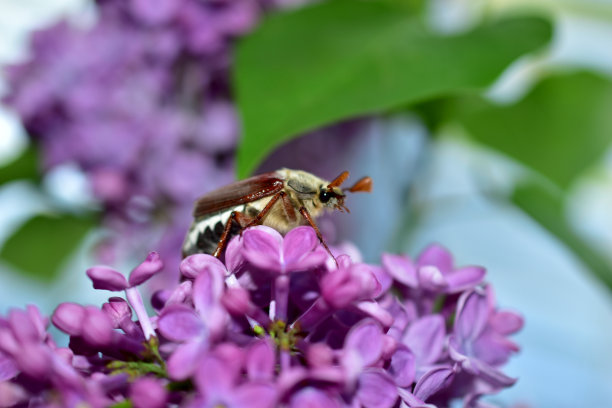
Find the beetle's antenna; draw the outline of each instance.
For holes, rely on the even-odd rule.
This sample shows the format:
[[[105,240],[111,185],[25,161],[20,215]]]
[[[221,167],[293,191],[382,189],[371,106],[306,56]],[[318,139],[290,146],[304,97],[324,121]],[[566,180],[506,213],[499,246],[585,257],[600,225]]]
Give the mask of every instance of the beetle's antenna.
[[[334,187],[338,187],[347,179],[349,175],[349,171],[344,171],[331,182],[327,187],[328,190],[332,190]]]
[[[352,193],[357,192],[370,192],[372,191],[373,183],[371,177],[363,177],[363,178],[357,181],[353,186],[348,189],[348,191]]]

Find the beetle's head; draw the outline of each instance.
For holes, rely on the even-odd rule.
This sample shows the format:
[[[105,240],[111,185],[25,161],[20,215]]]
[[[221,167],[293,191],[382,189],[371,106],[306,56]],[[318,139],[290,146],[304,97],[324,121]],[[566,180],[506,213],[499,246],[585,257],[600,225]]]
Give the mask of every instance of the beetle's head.
[[[344,171],[326,186],[321,186],[318,194],[318,198],[324,206],[342,211],[350,212],[344,203],[345,195],[344,191],[340,187],[343,182],[349,177],[349,171]],[[345,191],[352,192],[372,192],[372,179],[369,177],[364,177],[356,182],[355,184]]]

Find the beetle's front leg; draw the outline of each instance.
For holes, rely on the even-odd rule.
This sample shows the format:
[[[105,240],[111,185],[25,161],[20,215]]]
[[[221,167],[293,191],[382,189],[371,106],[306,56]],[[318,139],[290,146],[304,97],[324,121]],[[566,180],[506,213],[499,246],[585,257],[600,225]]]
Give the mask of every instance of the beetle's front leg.
[[[306,208],[302,206],[299,210],[300,213],[311,227],[314,229],[317,236],[321,243],[330,255],[336,264],[337,267],[338,265],[337,261],[335,257],[332,253],[325,241],[320,231]]]
[[[241,232],[251,221],[251,217],[248,216],[241,212],[233,211],[230,215],[224,229],[223,233],[213,254],[218,259],[225,248],[228,242],[233,222],[236,221],[241,228]]]

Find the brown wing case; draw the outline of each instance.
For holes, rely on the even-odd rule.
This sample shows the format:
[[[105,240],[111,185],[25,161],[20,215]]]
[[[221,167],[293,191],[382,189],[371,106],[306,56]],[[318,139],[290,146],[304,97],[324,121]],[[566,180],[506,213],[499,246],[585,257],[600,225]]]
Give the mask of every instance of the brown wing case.
[[[284,182],[276,172],[262,174],[233,183],[208,193],[200,198],[196,201],[193,215],[197,218],[204,215],[216,212],[238,205],[255,201],[262,198],[272,195],[282,190]]]

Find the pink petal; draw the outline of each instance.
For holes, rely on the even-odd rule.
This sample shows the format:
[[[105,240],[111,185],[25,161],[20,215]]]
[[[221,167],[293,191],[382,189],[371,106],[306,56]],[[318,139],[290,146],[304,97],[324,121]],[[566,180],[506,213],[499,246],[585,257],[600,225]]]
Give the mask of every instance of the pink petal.
[[[206,335],[206,326],[200,317],[189,307],[182,305],[176,304],[165,309],[161,315],[157,323],[158,329],[163,336],[173,341],[185,341],[199,337]]]
[[[383,334],[381,326],[375,321],[371,319],[364,319],[352,328],[345,338],[344,347],[345,350],[354,350],[360,358],[364,367],[375,363],[381,356],[383,345]]]
[[[143,283],[149,279],[154,275],[162,270],[164,265],[158,253],[156,252],[150,252],[147,257],[145,261],[132,270],[129,276],[129,283],[131,287],[139,285]]]
[[[196,370],[199,366],[202,359],[207,352],[208,348],[205,342],[198,338],[180,345],[170,357],[168,361],[167,367],[169,375],[172,379],[181,381],[190,377]]]
[[[484,268],[476,266],[470,266],[468,267],[460,268],[446,274],[446,279],[448,283],[447,293],[457,293],[471,288],[482,282],[486,272]]]
[[[421,377],[415,386],[414,391],[414,396],[420,400],[425,401],[432,395],[444,388],[448,386],[454,377],[455,372],[453,368],[449,366],[439,366],[428,371]]]
[[[243,234],[243,245],[245,257],[253,264],[261,268],[275,272],[279,272],[282,270],[281,257],[281,251],[283,239],[279,232],[271,228],[263,226],[246,229]]]
[[[248,383],[237,388],[233,393],[231,408],[272,408],[277,406],[276,401],[278,393],[275,387],[269,384]]]
[[[430,265],[435,266],[444,274],[451,272],[453,269],[453,261],[451,253],[443,247],[437,244],[434,244],[429,246],[421,253],[417,259],[417,265],[420,266]]]
[[[86,272],[87,276],[92,280],[94,289],[117,291],[125,290],[128,286],[128,283],[125,277],[117,271],[109,267],[103,266],[96,266],[88,269]]]
[[[246,365],[247,374],[250,380],[264,381],[271,380],[273,376],[275,367],[275,351],[271,344],[266,340],[263,339],[258,341],[250,347],[247,356]]]
[[[426,265],[418,268],[418,277],[420,286],[428,290],[436,292],[441,292],[446,290],[449,284],[440,270],[435,266],[430,265]]]
[[[97,347],[102,347],[110,345],[112,343],[114,330],[110,318],[101,310],[92,306],[85,307],[85,316],[83,320],[82,335],[85,341],[90,344]]]
[[[515,333],[521,329],[524,324],[524,320],[522,316],[514,312],[510,311],[497,311],[491,319],[490,323],[493,329],[497,332],[504,335],[509,335]]]
[[[195,254],[189,256],[182,261],[179,268],[181,272],[185,277],[194,279],[201,273],[206,270],[221,276],[225,276],[228,272],[222,262],[214,256],[207,254]]]
[[[386,373],[379,369],[369,369],[359,376],[359,383],[356,397],[365,408],[389,408],[393,407],[398,397],[397,389],[391,377]]]
[[[82,331],[82,326],[85,315],[85,308],[79,304],[73,303],[62,303],[57,307],[52,316],[52,323],[61,330],[70,335],[80,335]]]
[[[382,263],[385,269],[394,279],[403,284],[410,287],[415,288],[418,286],[418,281],[415,267],[411,259],[407,256],[403,256],[391,254],[383,254],[382,259]]]
[[[312,387],[307,387],[302,389],[293,395],[290,401],[289,408],[340,408],[341,406],[337,399],[331,398],[327,393]]]
[[[389,373],[393,378],[397,386],[405,388],[411,386],[414,381],[416,372],[415,358],[413,353],[408,348],[403,347],[396,350],[391,359],[389,367]]]
[[[167,393],[166,389],[159,380],[149,377],[140,377],[133,382],[131,386],[129,395],[134,408],[161,408],[166,406]]]
[[[467,341],[469,342],[473,341],[481,334],[484,329],[490,314],[490,310],[488,300],[484,292],[477,290],[463,293],[459,299],[457,309],[457,315],[454,324],[454,332],[458,337],[458,341],[462,343]]]
[[[402,339],[402,343],[409,347],[416,359],[416,363],[419,367],[435,363],[441,355],[444,344],[445,334],[445,322],[441,315],[428,315],[412,323],[405,334]]]

